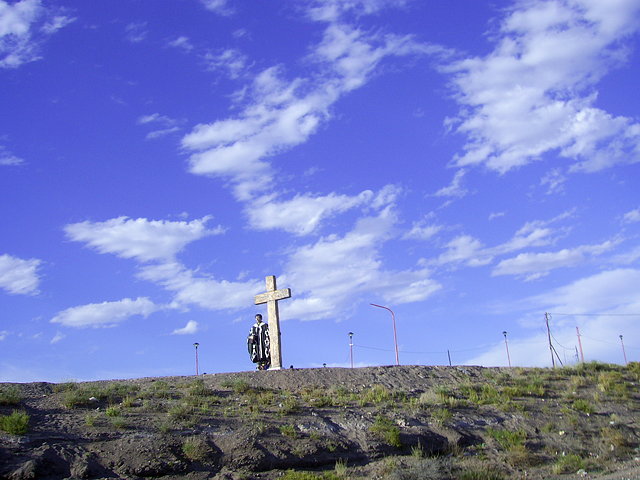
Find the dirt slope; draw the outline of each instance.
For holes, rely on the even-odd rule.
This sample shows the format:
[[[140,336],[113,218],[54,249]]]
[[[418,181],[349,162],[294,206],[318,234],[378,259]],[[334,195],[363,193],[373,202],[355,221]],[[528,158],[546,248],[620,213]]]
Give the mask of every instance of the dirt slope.
[[[13,480],[39,478],[137,478],[189,479],[316,478],[460,479],[563,478],[640,479],[640,419],[639,364],[632,364],[626,368],[593,363],[570,369],[491,369],[476,367],[436,367],[414,366],[343,369],[332,368],[271,371],[62,384],[0,384],[0,428],[12,431],[21,411],[29,416],[26,434],[0,433],[0,477]],[[302,469],[316,472],[303,476]]]

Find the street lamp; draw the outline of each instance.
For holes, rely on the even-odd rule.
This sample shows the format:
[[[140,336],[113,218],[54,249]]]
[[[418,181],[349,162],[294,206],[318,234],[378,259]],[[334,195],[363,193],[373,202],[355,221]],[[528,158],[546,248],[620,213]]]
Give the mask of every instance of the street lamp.
[[[399,365],[398,344],[397,341],[397,335],[395,317],[394,312],[389,308],[388,307],[375,304],[371,303],[370,305],[388,310],[391,313],[392,317],[394,336],[395,351],[396,365]]]
[[[626,366],[628,363],[626,353],[623,341],[623,335],[619,335],[620,340],[621,342],[623,353],[625,364]]]
[[[349,335],[350,357],[350,363],[352,369],[353,367],[353,332],[349,332],[348,335]]]
[[[195,348],[195,360],[196,376],[200,375],[199,374],[198,363],[198,350],[199,342],[198,344],[197,342],[193,344]]]
[[[506,351],[508,359],[508,363],[509,367],[511,367],[511,363],[508,345],[507,338],[507,331],[503,331],[502,334],[503,332],[505,343]]]

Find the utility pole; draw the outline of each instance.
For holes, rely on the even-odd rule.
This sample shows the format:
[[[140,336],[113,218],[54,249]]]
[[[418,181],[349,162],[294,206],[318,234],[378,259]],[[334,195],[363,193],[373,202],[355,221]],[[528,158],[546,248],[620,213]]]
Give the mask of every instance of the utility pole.
[[[195,348],[195,366],[196,376],[200,375],[199,374],[198,361],[198,350],[199,342],[198,344],[197,342],[193,344]]]
[[[546,325],[548,336],[549,347],[551,356],[552,364],[553,368],[555,368],[555,361],[553,347],[552,343],[551,338],[549,323],[549,315],[546,311],[545,313],[545,317]]]
[[[580,332],[578,327],[576,325],[576,330],[577,334],[579,349],[580,353],[580,357],[581,363],[584,363],[584,358],[582,346],[581,341],[581,337]]]
[[[623,341],[623,335],[619,335],[620,340],[621,342],[622,348],[625,364],[626,366],[628,363],[626,353]]]
[[[398,348],[397,335],[395,317],[394,313],[390,308],[383,306],[371,303],[370,305],[388,310],[391,314],[392,315],[393,329],[394,335],[395,353],[396,365],[400,365],[399,362]]]
[[[349,335],[350,357],[350,365],[352,369],[354,368],[353,359],[353,337],[354,333],[353,332],[349,332],[348,335]]]
[[[508,366],[511,367],[511,363],[510,356],[507,339],[507,331],[503,331],[504,338],[506,350],[508,361]]]

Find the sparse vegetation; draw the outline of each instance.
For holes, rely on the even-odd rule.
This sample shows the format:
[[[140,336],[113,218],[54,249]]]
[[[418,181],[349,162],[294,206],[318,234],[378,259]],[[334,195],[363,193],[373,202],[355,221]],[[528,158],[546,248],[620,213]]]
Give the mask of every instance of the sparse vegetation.
[[[375,420],[374,424],[370,427],[370,431],[384,440],[388,444],[398,448],[403,447],[400,438],[400,429],[392,420],[387,417],[380,415],[378,415]]]
[[[280,432],[284,435],[292,438],[296,438],[297,436],[297,431],[295,426],[293,425],[287,424],[285,425],[281,425],[279,428]]]
[[[104,382],[68,382],[57,385],[27,387],[0,384],[0,411],[3,430],[24,431],[29,428],[28,414],[9,408],[21,405],[49,413],[32,418],[30,428],[42,433],[61,424],[76,438],[106,434],[108,439],[122,438],[121,430],[139,433],[141,441],[154,443],[146,451],[159,452],[157,461],[176,462],[169,465],[185,465],[185,461],[201,462],[197,468],[221,468],[219,462],[233,466],[235,461],[249,469],[241,475],[251,475],[251,463],[262,457],[226,450],[213,454],[215,442],[237,436],[244,446],[255,442],[292,465],[310,465],[321,457],[327,460],[312,472],[290,470],[283,474],[274,471],[274,478],[325,480],[362,480],[375,477],[384,480],[403,480],[449,478],[468,480],[507,480],[531,471],[531,478],[545,478],[581,470],[614,469],[638,453],[640,432],[633,420],[640,409],[637,388],[640,362],[625,367],[595,363],[555,369],[506,369],[403,367],[363,370],[366,379],[353,381],[359,371],[344,370],[337,385],[326,384],[328,370],[270,375],[231,374],[218,380],[213,376],[155,380]],[[462,425],[469,437],[452,442],[451,433]],[[397,455],[363,464],[362,458],[379,458],[390,453],[390,447],[398,448]],[[16,428],[19,418],[28,418],[24,429]],[[57,420],[53,427],[48,424],[50,416]],[[304,384],[298,379],[316,378]],[[14,458],[26,458],[24,452]]]
[[[14,410],[10,415],[6,415],[0,416],[0,430],[13,435],[25,435],[28,431],[30,416],[23,411]]]
[[[189,460],[194,461],[201,461],[206,459],[210,455],[211,450],[207,442],[203,437],[199,436],[194,436],[186,438],[182,446],[182,452]]]
[[[576,454],[560,455],[552,467],[552,472],[555,474],[571,473],[575,473],[579,470],[585,468],[586,464],[582,457]]]
[[[5,387],[0,387],[0,405],[11,406],[15,406],[19,405],[22,399],[20,392],[18,388],[14,386],[9,386]]]

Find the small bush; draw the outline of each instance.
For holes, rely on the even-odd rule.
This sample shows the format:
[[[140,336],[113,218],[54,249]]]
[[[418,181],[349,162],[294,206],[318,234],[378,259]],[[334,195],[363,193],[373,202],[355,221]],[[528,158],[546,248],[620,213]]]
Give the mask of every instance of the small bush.
[[[190,460],[195,461],[200,461],[204,460],[209,456],[210,452],[210,448],[207,442],[204,438],[198,436],[194,436],[186,439],[182,446],[182,451],[185,456]]]
[[[560,456],[552,466],[552,472],[555,474],[574,473],[581,469],[585,469],[585,463],[583,459],[579,455],[573,454],[568,454],[570,455]]]
[[[23,411],[14,410],[11,415],[4,416],[0,416],[0,429],[10,434],[17,435],[22,435],[27,434],[30,417]]]
[[[369,429],[372,433],[381,438],[390,445],[399,448],[403,447],[400,438],[400,429],[392,420],[386,417],[380,415],[376,417],[374,424]]]
[[[242,394],[248,392],[251,388],[247,381],[243,379],[237,379],[233,380],[225,380],[221,385],[226,388],[231,388],[234,392]]]
[[[294,425],[290,425],[289,424],[285,425],[281,425],[279,428],[280,432],[284,435],[293,438],[297,438],[297,431]]]
[[[499,444],[502,449],[507,451],[518,448],[523,446],[526,439],[526,432],[522,429],[513,431],[507,430],[499,430],[490,428],[485,432]]]
[[[285,397],[279,405],[281,415],[293,414],[299,410],[299,405],[298,400],[294,396],[290,394]]]
[[[440,425],[443,425],[452,419],[453,415],[449,409],[445,408],[435,408],[431,414],[432,417],[435,422]]]
[[[182,419],[180,420],[188,419],[194,412],[194,407],[185,402],[181,402],[169,408],[168,413],[169,416],[175,419]]]
[[[112,426],[115,428],[120,430],[125,429],[128,427],[128,423],[126,419],[124,417],[120,416],[115,416],[117,417],[112,417],[110,421]]]
[[[121,415],[121,409],[117,406],[110,406],[106,408],[105,414],[109,417],[117,417]]]
[[[382,385],[374,385],[363,393],[360,398],[360,404],[363,406],[367,404],[371,404],[378,405],[389,401],[392,397],[391,393],[387,388]]]
[[[15,386],[9,386],[7,387],[0,387],[0,405],[13,406],[17,406],[21,402],[22,398],[19,389]]]
[[[588,415],[590,415],[594,413],[595,412],[595,408],[587,401],[583,399],[577,399],[572,403],[572,407],[573,409],[584,413]]]
[[[95,413],[88,413],[85,417],[85,425],[91,427],[95,426],[99,416]]]

